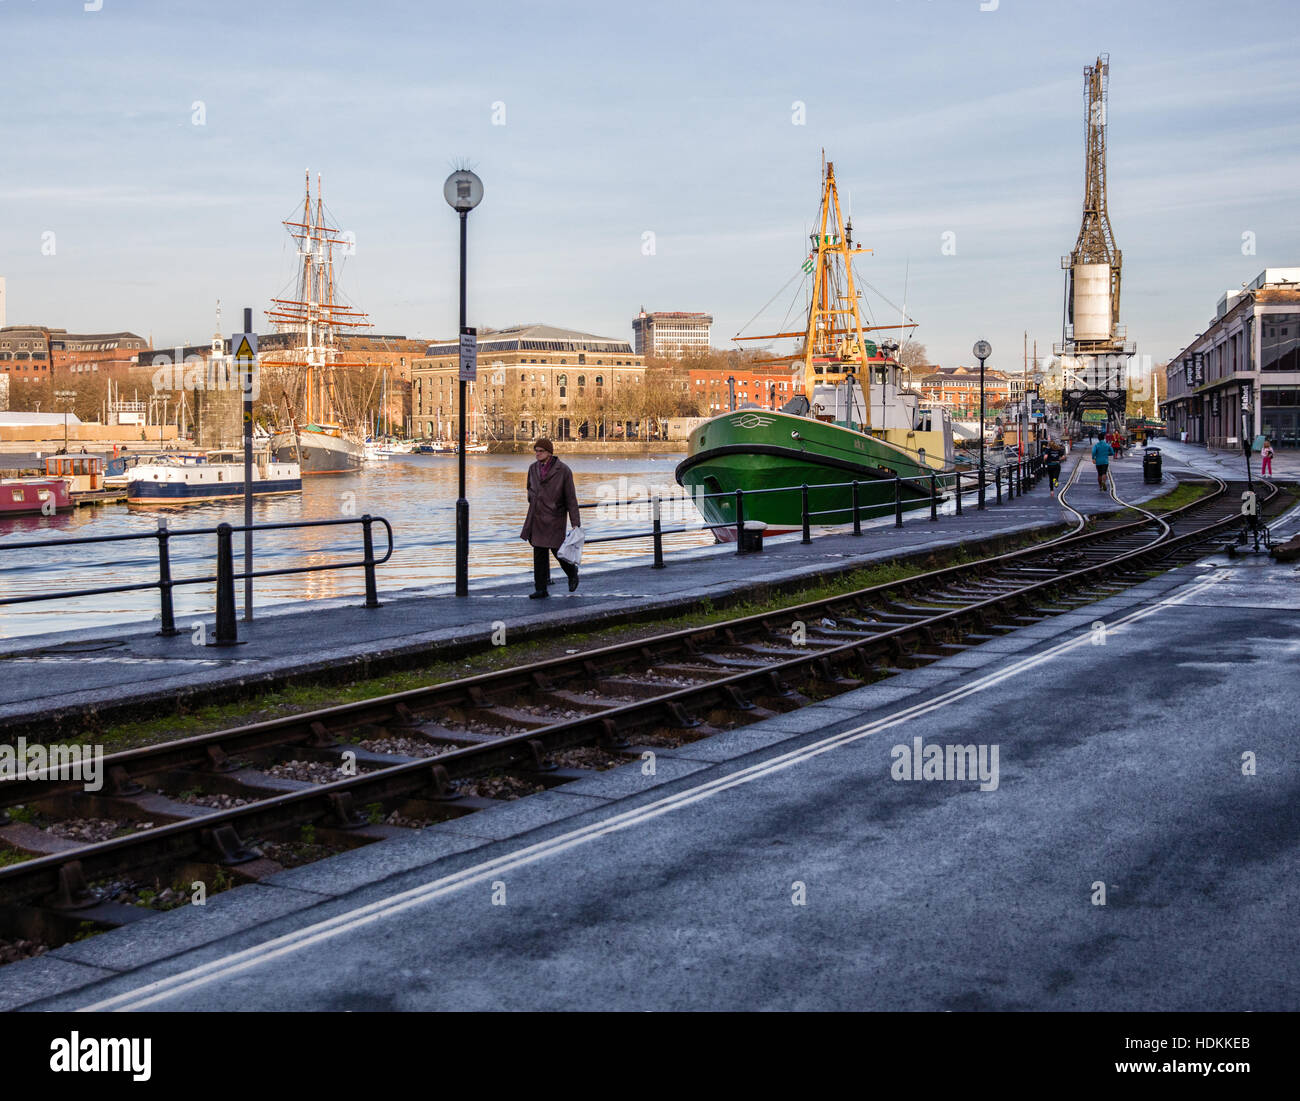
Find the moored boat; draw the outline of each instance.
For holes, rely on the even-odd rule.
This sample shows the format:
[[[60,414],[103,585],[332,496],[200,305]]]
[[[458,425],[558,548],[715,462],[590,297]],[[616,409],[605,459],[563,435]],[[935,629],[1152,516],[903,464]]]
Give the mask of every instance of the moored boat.
[[[737,340],[802,339],[802,347],[793,355],[767,363],[790,365],[799,393],[779,409],[739,408],[712,417],[689,434],[687,458],[675,469],[678,483],[691,492],[702,515],[720,539],[735,539],[738,489],[746,522],[763,522],[772,533],[799,529],[803,518],[803,487],[808,486],[808,512],[812,525],[851,523],[855,488],[864,519],[882,514],[879,506],[894,504],[896,487],[904,509],[923,507],[950,484],[955,467],[951,423],[945,410],[921,409],[920,396],[906,386],[894,341],[870,341],[863,334],[880,329],[913,328],[914,324],[864,326],[852,268],[852,257],[867,250],[853,247],[851,221],[842,223],[833,165],[825,164],[818,232],[812,235],[814,249],[804,267],[813,280],[807,320],[804,330],[742,337]]]
[[[242,454],[232,451],[221,451],[198,457],[186,456],[139,464],[131,470],[127,490],[127,504],[139,506],[172,505],[244,497],[244,466]],[[300,468],[297,463],[276,461],[267,451],[254,455],[252,488],[254,497],[300,491],[302,485]]]
[[[67,481],[57,477],[26,477],[22,478],[0,478],[0,517],[37,513],[48,515],[73,508],[74,504]]]

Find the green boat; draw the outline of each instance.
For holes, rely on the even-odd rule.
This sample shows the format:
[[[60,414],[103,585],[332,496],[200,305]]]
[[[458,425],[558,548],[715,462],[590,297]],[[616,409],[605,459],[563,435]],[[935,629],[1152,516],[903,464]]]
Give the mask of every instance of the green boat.
[[[806,485],[811,525],[839,525],[853,522],[855,490],[862,520],[873,518],[894,507],[897,493],[903,509],[928,508],[933,496],[950,491],[955,472],[952,426],[946,409],[922,409],[919,395],[907,387],[897,356],[897,343],[866,340],[864,333],[878,329],[914,328],[915,323],[863,327],[850,259],[866,250],[852,246],[852,222],[842,223],[832,163],[825,164],[819,232],[812,235],[814,249],[804,266],[813,283],[805,330],[737,338],[741,340],[803,339],[799,352],[766,363],[789,366],[803,390],[778,410],[747,406],[715,416],[697,427],[688,438],[688,457],[677,466],[676,475],[720,540],[735,540],[738,503],[746,523],[762,522],[770,534],[802,528]]]

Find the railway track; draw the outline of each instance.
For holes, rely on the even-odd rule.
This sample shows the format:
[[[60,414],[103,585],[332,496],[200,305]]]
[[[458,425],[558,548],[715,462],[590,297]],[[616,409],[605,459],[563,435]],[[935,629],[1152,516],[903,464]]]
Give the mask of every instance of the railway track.
[[[0,783],[0,866],[0,893],[0,936],[59,942],[83,931],[118,926],[146,914],[139,889],[139,882],[218,885],[255,881],[286,866],[475,811],[639,757],[647,749],[670,746],[799,707],[962,651],[1000,635],[1111,596],[1162,568],[1197,557],[1238,518],[1236,485],[1207,477],[1207,495],[1165,515],[1127,505],[1131,514],[1089,522],[1067,499],[1082,470],[1078,463],[1061,491],[1061,503],[1075,518],[1073,531],[1044,544],[790,607],[354,703],[105,756],[102,790],[88,793],[78,781],[32,775]],[[1263,503],[1278,493],[1264,482]]]

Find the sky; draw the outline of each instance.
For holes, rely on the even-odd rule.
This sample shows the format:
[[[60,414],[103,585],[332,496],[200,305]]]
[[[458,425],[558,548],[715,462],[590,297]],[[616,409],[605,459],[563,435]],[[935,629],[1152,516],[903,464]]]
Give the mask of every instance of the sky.
[[[818,201],[821,155],[832,161],[860,243],[875,250],[856,264],[874,323],[896,324],[905,306],[933,364],[969,364],[975,338],[992,341],[990,366],[1019,369],[1025,332],[1044,354],[1061,335],[1063,257],[1078,236],[1083,184],[1083,68],[1110,53],[1109,198],[1114,235],[1124,255],[1121,318],[1140,351],[1160,363],[1207,326],[1219,296],[1270,266],[1300,265],[1300,74],[1295,67],[1300,30],[1291,2],[994,0],[856,0],[852,3],[478,3],[308,0],[0,0],[0,52],[10,70],[0,83],[0,275],[7,278],[8,320],[85,331],[134,330],[162,347],[210,340],[219,299],[229,333],[249,305],[262,332],[270,299],[291,288],[296,260],[282,221],[301,206],[305,169],[322,176],[326,206],[357,245],[339,273],[342,290],[385,333],[443,339],[457,330],[458,220],[441,195],[447,173],[467,164],[484,180],[484,201],[469,217],[469,324],[494,327],[536,321],[629,340],[637,310],[700,310],[714,315],[713,345],[728,348],[733,334],[773,332],[794,305]]]

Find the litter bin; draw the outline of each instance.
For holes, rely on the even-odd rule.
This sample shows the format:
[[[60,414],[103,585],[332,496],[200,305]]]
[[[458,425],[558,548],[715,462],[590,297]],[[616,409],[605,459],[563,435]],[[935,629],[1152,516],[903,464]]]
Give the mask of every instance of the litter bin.
[[[743,529],[739,535],[741,553],[761,552],[763,548],[763,535],[767,526],[765,522],[745,520],[743,524]]]
[[[1149,447],[1144,450],[1143,465],[1144,483],[1159,483],[1162,479],[1162,453],[1159,448]]]

